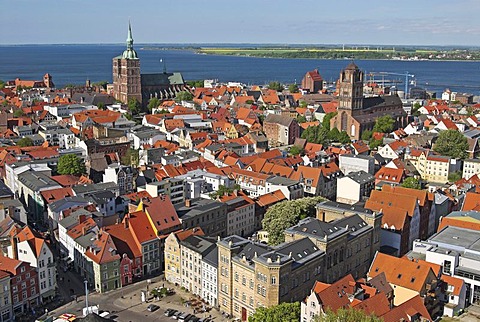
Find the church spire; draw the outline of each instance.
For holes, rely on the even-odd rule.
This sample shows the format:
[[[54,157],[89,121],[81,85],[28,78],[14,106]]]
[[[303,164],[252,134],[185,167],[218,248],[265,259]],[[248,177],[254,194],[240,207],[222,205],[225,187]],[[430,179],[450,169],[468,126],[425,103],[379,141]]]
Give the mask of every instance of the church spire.
[[[128,34],[126,42],[127,42],[127,49],[133,49],[133,40],[131,28],[131,24],[129,20],[128,30]]]
[[[122,58],[127,59],[138,59],[138,58],[137,54],[133,48],[133,40],[130,21],[129,20],[128,29],[128,33],[126,42],[127,46],[127,48],[124,52],[122,56]]]

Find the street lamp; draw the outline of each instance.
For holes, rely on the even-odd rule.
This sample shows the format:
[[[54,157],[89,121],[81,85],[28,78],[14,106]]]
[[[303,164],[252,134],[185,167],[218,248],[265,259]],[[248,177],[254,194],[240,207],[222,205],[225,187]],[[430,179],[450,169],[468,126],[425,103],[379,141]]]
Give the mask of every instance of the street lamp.
[[[85,302],[87,314],[87,316],[89,312],[88,295],[88,283],[87,279],[84,280],[85,288]]]

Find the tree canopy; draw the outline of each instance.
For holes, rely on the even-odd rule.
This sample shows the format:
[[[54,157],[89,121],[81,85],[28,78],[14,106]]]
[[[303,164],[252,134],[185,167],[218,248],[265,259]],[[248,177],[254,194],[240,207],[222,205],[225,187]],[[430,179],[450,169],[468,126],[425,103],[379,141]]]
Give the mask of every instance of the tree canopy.
[[[465,159],[468,155],[467,150],[469,146],[467,138],[461,133],[456,130],[447,130],[440,133],[433,148],[435,152],[436,152],[442,155],[449,156],[456,159]]]
[[[318,316],[318,315],[314,317],[313,322],[340,322],[338,321],[345,322],[380,322],[384,320],[373,315],[367,315],[364,311],[351,308],[346,309],[344,308],[339,308],[336,312],[330,311],[332,310],[327,310],[326,314]]]
[[[278,92],[280,92],[284,90],[284,86],[279,82],[277,81],[273,81],[269,83],[268,88],[268,89],[275,90]]]
[[[392,132],[394,128],[395,121],[390,115],[386,115],[380,117],[376,119],[373,129],[374,132],[388,133]]]
[[[320,202],[326,200],[322,197],[307,197],[300,199],[280,202],[270,207],[265,214],[262,224],[263,229],[267,231],[269,235],[269,243],[272,245],[276,245],[284,242],[284,230],[298,223],[303,218],[315,216],[316,210],[315,206]]]
[[[325,129],[330,130],[330,121],[333,117],[337,115],[337,112],[330,112],[325,115],[322,121],[322,125]]]
[[[161,102],[158,98],[154,97],[150,99],[147,107],[148,107],[149,112],[151,113],[153,109],[156,109],[161,103]]]
[[[181,91],[177,93],[175,99],[176,102],[186,101],[190,101],[193,100],[193,96],[190,92],[186,91]]]
[[[323,127],[324,126],[318,125],[320,126],[311,126],[307,128],[307,129],[303,131],[301,137],[307,140],[307,142],[321,144],[325,144],[327,140],[327,136],[329,132],[328,130]]]
[[[84,162],[77,155],[73,154],[66,154],[61,156],[60,156],[57,167],[57,172],[62,175],[80,175],[85,173],[86,171]]]
[[[18,109],[13,112],[13,116],[17,118],[22,116],[25,115],[25,114],[22,109]]]
[[[202,80],[191,80],[186,82],[188,86],[198,88],[204,87],[204,81]]]
[[[448,179],[451,182],[455,182],[461,179],[462,177],[462,171],[455,171],[457,172],[453,172],[449,174]]]
[[[231,188],[229,188],[223,185],[219,185],[218,190],[209,194],[210,198],[215,199],[218,197],[220,197],[226,194],[231,194],[235,190],[239,191],[242,188],[237,184],[236,184]]]
[[[405,179],[401,185],[402,187],[414,189],[421,190],[422,188],[421,184],[419,180],[413,177],[409,177]]]
[[[290,84],[288,87],[289,92],[292,93],[297,93],[299,92],[299,88],[297,84]]]
[[[33,141],[32,139],[28,137],[25,137],[18,140],[16,145],[20,147],[24,147],[33,146]]]
[[[124,165],[137,167],[139,163],[139,151],[132,148],[129,148],[121,159],[121,164]]]
[[[301,309],[299,301],[292,303],[283,303],[270,307],[261,307],[257,308],[254,314],[248,318],[248,322],[298,322],[300,317]]]
[[[290,154],[294,156],[295,156],[299,155],[303,153],[303,149],[301,147],[297,146],[293,145],[295,146],[291,146],[289,150],[289,154]]]
[[[140,103],[137,99],[133,98],[130,98],[128,102],[128,110],[130,111],[131,115],[135,115],[139,113],[141,108],[141,104]]]

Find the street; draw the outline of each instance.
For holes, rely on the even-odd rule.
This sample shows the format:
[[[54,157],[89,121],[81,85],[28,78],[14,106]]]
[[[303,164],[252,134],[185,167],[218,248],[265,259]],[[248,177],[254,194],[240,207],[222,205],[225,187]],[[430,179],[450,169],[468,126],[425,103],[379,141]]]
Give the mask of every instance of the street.
[[[175,294],[158,300],[151,300],[147,303],[141,303],[141,290],[146,291],[147,285],[147,281],[142,281],[131,285],[126,286],[121,289],[108,292],[103,294],[95,293],[89,294],[88,299],[89,305],[99,305],[99,310],[110,312],[109,317],[117,321],[125,322],[146,321],[174,321],[171,317],[167,317],[163,314],[167,308],[175,309],[184,312],[193,313],[192,307],[185,307],[182,300],[188,299],[193,296],[188,293],[181,291],[179,287],[175,288]],[[83,294],[77,296],[77,301],[73,300],[66,304],[50,312],[50,315],[58,316],[64,313],[70,313],[78,316],[82,316],[85,305],[85,296]],[[217,310],[213,309],[207,313],[200,313],[194,314],[198,317],[205,317],[211,315],[214,321],[230,321],[232,320],[224,318]],[[173,286],[163,281],[162,277],[151,278],[150,290],[154,288],[163,286],[172,288]],[[147,306],[152,303],[161,307],[154,312],[147,311]],[[65,283],[65,288],[69,288],[68,283]],[[62,289],[62,283],[58,286]]]

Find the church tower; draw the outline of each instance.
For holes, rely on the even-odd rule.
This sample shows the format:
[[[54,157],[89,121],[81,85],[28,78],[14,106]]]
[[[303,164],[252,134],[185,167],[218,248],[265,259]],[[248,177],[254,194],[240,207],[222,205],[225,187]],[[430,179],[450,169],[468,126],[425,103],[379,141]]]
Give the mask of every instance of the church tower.
[[[114,58],[113,59],[113,90],[115,99],[120,101],[125,104],[127,104],[129,100],[133,98],[142,103],[141,85],[140,66],[140,61],[135,50],[133,48],[133,40],[131,26],[129,22],[128,34],[126,42],[127,47],[123,54]]]
[[[352,61],[345,69],[341,71],[340,75],[339,84],[339,109],[348,110],[361,110],[363,107],[363,73]]]

